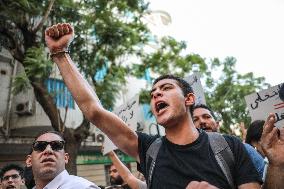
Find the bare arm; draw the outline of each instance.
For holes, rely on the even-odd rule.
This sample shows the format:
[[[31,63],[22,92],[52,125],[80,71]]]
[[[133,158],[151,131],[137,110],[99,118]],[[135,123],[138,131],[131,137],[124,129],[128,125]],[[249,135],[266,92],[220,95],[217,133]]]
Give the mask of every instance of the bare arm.
[[[143,182],[142,181],[135,177],[129,170],[120,160],[115,153],[115,152],[112,151],[107,154],[112,161],[114,165],[118,171],[123,180],[131,187],[129,188],[135,189],[139,189],[139,183]]]
[[[245,183],[247,184],[243,184],[239,186],[238,185],[238,189],[260,189],[261,187],[259,183]]]
[[[61,52],[67,50],[69,45],[72,41],[74,37],[74,31],[70,24],[58,24],[47,28],[45,33],[45,37],[46,43],[52,55],[53,53],[52,59],[57,65],[60,71],[64,81],[66,85],[70,91],[73,97],[81,110],[86,117],[109,137],[117,147],[126,153],[135,158],[139,161],[138,150],[138,138],[135,132],[128,128],[126,124],[119,118],[114,114],[106,110],[102,107],[98,98],[93,89],[83,77],[80,73],[70,57],[67,53]]]
[[[284,188],[284,128],[279,129],[274,126],[275,120],[275,114],[270,114],[264,126],[263,131],[261,138],[261,146],[265,154],[269,161],[269,164],[265,181],[263,185],[263,189],[275,189]]]
[[[212,185],[207,182],[203,181],[199,182],[200,181],[192,181],[187,185],[186,189],[218,189],[218,188]]]

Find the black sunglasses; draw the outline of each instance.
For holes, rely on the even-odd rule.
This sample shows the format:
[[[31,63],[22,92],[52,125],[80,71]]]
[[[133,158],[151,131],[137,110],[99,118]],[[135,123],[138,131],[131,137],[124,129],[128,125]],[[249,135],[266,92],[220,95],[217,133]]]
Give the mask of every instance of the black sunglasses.
[[[59,141],[55,140],[57,141],[49,141],[51,142],[43,141],[35,141],[32,146],[32,147],[34,151],[38,151],[41,152],[45,150],[48,145],[50,145],[52,149],[52,150],[57,151],[62,150],[64,147],[65,141]]]

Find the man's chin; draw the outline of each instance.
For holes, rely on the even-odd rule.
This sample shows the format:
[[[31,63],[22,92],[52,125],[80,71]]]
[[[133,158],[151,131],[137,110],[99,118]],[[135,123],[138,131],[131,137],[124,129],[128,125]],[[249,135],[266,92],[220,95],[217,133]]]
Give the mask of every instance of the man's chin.
[[[50,168],[46,168],[42,170],[41,170],[39,174],[38,173],[39,177],[41,177],[42,179],[46,179],[49,180],[55,178],[57,170],[56,172],[56,169]]]

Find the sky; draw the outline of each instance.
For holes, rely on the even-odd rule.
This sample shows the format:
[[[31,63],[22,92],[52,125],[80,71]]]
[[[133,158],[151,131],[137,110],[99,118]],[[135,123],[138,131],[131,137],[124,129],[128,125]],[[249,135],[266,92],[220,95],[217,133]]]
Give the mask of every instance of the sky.
[[[167,28],[167,33],[179,40],[183,40],[187,42],[188,52],[192,53],[196,53],[207,59],[217,57],[221,60],[228,56],[234,56],[237,60],[236,68],[239,73],[253,72],[257,77],[264,76],[267,82],[273,86],[284,82],[283,72],[284,68],[284,0],[150,0],[150,9],[155,10],[162,10],[167,12],[171,15],[172,22]]]

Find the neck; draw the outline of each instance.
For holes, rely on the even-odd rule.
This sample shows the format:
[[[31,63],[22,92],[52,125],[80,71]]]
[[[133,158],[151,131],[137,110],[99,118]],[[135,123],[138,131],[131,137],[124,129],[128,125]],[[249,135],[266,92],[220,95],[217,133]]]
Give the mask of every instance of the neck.
[[[50,174],[44,174],[40,176],[34,177],[36,186],[36,189],[42,189],[54,179],[63,171],[65,170],[63,169],[62,171],[61,168],[58,172]]]
[[[51,181],[47,180],[35,180],[36,188],[37,189],[42,189]]]
[[[185,118],[183,119],[179,119],[179,122],[174,126],[166,128],[165,133],[166,131],[166,138],[171,142],[175,144],[182,145],[184,145],[189,144],[193,142],[198,138],[199,134],[192,121],[191,116],[185,116]]]

